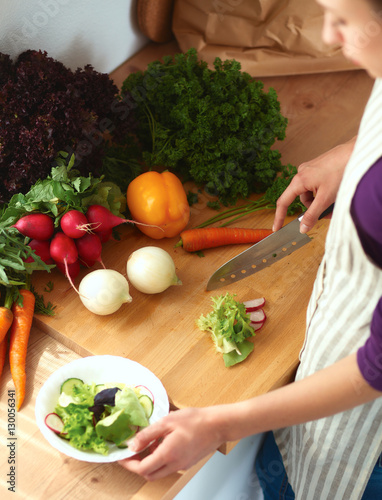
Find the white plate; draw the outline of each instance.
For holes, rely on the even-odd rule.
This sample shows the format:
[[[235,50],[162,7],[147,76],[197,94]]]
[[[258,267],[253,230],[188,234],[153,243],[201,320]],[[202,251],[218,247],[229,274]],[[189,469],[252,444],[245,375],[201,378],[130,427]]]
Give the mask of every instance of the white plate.
[[[53,412],[58,400],[61,384],[69,378],[80,378],[86,383],[94,383],[98,384],[111,382],[116,383],[124,383],[130,385],[143,385],[151,391],[154,397],[154,411],[149,420],[151,424],[169,413],[169,402],[167,394],[160,380],[148,369],[136,362],[122,357],[106,355],[85,357],[66,364],[57,370],[49,377],[40,390],[36,400],[35,411],[36,420],[39,428],[43,435],[51,445],[64,454],[80,461],[105,463],[120,460],[134,455],[134,453],[126,448],[122,450],[113,444],[109,445],[110,453],[106,456],[90,451],[82,451],[75,448],[48,428],[44,421],[47,414]]]

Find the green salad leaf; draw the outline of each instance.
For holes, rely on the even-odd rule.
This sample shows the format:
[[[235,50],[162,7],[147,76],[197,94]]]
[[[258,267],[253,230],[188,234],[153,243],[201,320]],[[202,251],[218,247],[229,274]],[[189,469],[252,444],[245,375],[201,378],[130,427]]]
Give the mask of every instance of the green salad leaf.
[[[234,297],[227,292],[224,296],[211,297],[213,304],[213,310],[205,316],[201,315],[197,321],[197,325],[201,330],[210,332],[217,352],[222,353],[225,364],[228,367],[243,361],[253,350],[253,343],[245,340],[256,335],[250,323],[250,318],[243,303],[236,301]]]
[[[111,441],[118,445],[122,444],[128,438],[135,434],[137,427],[145,427],[149,424],[148,420],[135,392],[130,387],[124,387],[122,390],[117,392],[115,396],[115,405],[109,408],[110,414],[96,423],[96,431],[98,435],[108,441]]]
[[[103,455],[107,455],[109,451],[108,447],[104,439],[98,435],[94,426],[93,415],[89,408],[94,402],[94,398],[97,391],[95,384],[78,384],[73,387],[73,398],[66,397],[68,404],[65,404],[62,397],[60,401],[66,405],[56,404],[55,412],[60,416],[63,421],[64,425],[63,433],[66,433],[65,438],[69,440],[70,444],[76,448],[82,450],[94,451]],[[68,402],[73,400],[76,402]]]
[[[248,355],[252,352],[254,348],[254,344],[247,340],[245,340],[237,344],[239,351],[232,351],[228,353],[223,353],[223,359],[226,367],[229,367],[239,363],[247,358]]]
[[[97,434],[93,422],[93,415],[86,405],[75,404],[71,403],[66,407],[57,406],[55,411],[62,419],[64,423],[64,427],[63,432],[67,433],[64,437],[69,440],[70,444],[76,448],[82,450],[94,451],[103,455],[107,455],[109,451],[108,447],[104,439]]]
[[[3,208],[0,218],[0,227],[9,227],[23,216],[33,212],[37,212],[47,214],[53,217],[57,228],[61,216],[69,210],[74,209],[84,212],[90,204],[96,203],[106,207],[116,215],[121,216],[121,211],[126,209],[126,201],[119,188],[112,182],[103,182],[102,178],[94,178],[91,173],[86,177],[80,175],[78,171],[73,168],[74,162],[74,156],[68,157],[68,153],[61,151],[56,160],[57,166],[52,167],[50,175],[43,179],[38,180],[29,190],[26,194],[16,193]]]

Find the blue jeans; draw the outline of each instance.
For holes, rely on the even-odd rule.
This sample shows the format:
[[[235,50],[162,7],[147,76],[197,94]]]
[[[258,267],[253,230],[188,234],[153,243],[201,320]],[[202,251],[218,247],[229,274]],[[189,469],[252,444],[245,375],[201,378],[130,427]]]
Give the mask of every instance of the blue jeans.
[[[264,500],[295,500],[295,495],[289,483],[279,450],[276,443],[272,432],[268,432],[266,436],[263,444],[257,456],[255,464],[256,471],[264,496]],[[382,454],[377,461],[363,495],[361,500],[374,500],[382,498]]]

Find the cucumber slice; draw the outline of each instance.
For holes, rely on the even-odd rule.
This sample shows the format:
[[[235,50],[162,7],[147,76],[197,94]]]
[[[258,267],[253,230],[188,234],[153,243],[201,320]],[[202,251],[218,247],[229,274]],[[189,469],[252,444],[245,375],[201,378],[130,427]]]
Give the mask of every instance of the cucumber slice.
[[[60,393],[64,393],[70,396],[73,396],[73,387],[76,385],[83,385],[84,383],[81,379],[77,378],[70,378],[65,381],[62,384],[60,389]]]
[[[153,409],[154,407],[152,399],[147,395],[143,395],[139,397],[139,401],[143,408],[145,412],[147,418],[150,418],[153,412]]]

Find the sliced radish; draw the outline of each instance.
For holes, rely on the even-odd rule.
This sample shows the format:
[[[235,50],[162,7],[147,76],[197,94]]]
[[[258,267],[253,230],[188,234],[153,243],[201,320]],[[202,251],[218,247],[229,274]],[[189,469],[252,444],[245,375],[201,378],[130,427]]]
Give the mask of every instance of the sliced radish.
[[[250,326],[252,326],[252,328],[256,331],[260,330],[263,326],[265,322],[265,321],[261,322],[252,322],[251,321]]]
[[[263,297],[255,299],[243,302],[246,308],[246,312],[249,313],[257,310],[263,307],[265,303],[265,298]]]
[[[66,434],[64,433],[63,432],[64,426],[63,422],[61,418],[58,414],[54,413],[49,413],[45,418],[45,424],[46,424],[48,428],[57,434]]]
[[[250,321],[254,323],[261,323],[265,321],[266,319],[266,315],[263,309],[259,309],[250,313]]]
[[[134,387],[140,390],[141,395],[146,395],[150,397],[154,404],[154,396],[152,393],[146,386],[142,385],[138,385]]]

